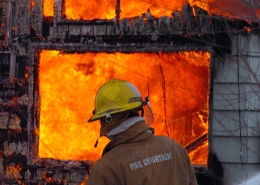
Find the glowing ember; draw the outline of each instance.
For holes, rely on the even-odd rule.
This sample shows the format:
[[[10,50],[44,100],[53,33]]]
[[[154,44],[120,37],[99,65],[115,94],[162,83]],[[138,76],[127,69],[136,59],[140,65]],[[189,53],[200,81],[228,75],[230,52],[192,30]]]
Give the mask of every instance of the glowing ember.
[[[205,52],[161,53],[134,53],[130,54],[116,53],[111,54],[105,53],[65,54],[56,51],[42,51],[40,54],[39,73],[39,87],[41,100],[40,105],[40,130],[39,157],[44,158],[85,160],[99,160],[102,150],[108,141],[105,137],[102,137],[97,148],[93,147],[97,138],[99,137],[99,122],[87,123],[92,113],[94,106],[94,96],[99,87],[109,79],[114,78],[127,80],[135,84],[140,90],[143,96],[147,95],[150,97],[155,119],[155,123],[151,126],[156,129],[156,135],[165,135],[175,139],[184,146],[189,144],[208,131],[208,102],[209,80],[209,66],[210,54]],[[207,164],[208,148],[206,144],[197,149],[200,155],[193,158],[192,163]]]
[[[36,2],[32,0],[30,2],[30,6],[31,8],[35,6],[36,4]]]
[[[21,165],[17,164],[19,165],[13,166],[7,166],[6,171],[6,177],[9,178],[11,177],[9,176],[13,176],[19,184],[21,184],[21,180],[19,179],[22,179],[22,175],[21,177],[20,172],[22,169]]]
[[[160,0],[147,1],[135,0],[120,0],[121,18],[128,18],[137,16],[146,12],[149,7],[151,12],[155,17],[166,16],[171,16],[172,12],[176,10],[180,10],[186,2],[189,2],[191,6],[197,6],[207,11],[212,14],[227,16],[234,18],[246,19],[251,21],[256,20],[260,17],[260,7],[242,0],[203,0],[205,1],[197,0],[180,0],[176,1]],[[95,1],[69,0],[65,0],[65,13],[67,18],[76,20],[81,18],[86,20],[90,20],[98,18],[101,19],[111,19],[116,17],[115,13],[116,5],[116,0],[99,1]],[[53,16],[53,10],[54,0],[44,0],[44,16]]]
[[[51,183],[52,182],[52,178],[47,176],[46,172],[44,173],[42,173],[42,177],[47,183]]]

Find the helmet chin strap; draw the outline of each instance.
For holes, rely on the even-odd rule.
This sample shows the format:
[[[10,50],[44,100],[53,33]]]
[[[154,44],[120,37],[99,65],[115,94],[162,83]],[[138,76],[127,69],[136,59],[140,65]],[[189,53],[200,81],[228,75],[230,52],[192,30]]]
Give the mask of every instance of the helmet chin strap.
[[[106,116],[103,121],[101,119],[100,122],[101,120],[100,136],[96,141],[95,145],[93,146],[96,148],[98,144],[99,139],[104,136],[106,136],[108,132],[116,127],[124,121],[125,121],[129,114],[129,112],[121,114],[118,114],[113,116],[112,117],[110,113],[107,113]]]
[[[99,139],[104,136],[106,136],[106,133],[102,134],[96,141],[94,147],[95,149],[97,147]]]
[[[154,123],[154,118],[151,107],[149,97],[147,96],[145,96],[145,104],[142,108],[142,113],[145,112],[145,118],[148,125],[150,125]]]

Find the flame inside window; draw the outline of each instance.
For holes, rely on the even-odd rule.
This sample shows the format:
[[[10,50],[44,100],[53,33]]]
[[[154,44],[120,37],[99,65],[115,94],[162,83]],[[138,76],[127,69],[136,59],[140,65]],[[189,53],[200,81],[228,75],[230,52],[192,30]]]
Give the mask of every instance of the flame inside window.
[[[44,50],[40,52],[39,71],[40,115],[39,157],[44,158],[50,158],[66,160],[99,160],[102,150],[109,140],[104,137],[100,139],[98,147],[94,148],[95,141],[99,136],[99,122],[88,123],[87,120],[91,117],[94,106],[94,100],[96,92],[101,85],[111,78],[124,79],[131,82],[136,85],[141,92],[142,96],[149,95],[155,120],[155,123],[151,126],[155,128],[155,134],[169,136],[184,146],[187,146],[196,141],[208,132],[208,106],[210,53],[204,51],[172,53],[132,53],[128,54],[124,53],[98,53],[68,54],[57,51]],[[207,164],[208,146],[207,140],[198,144],[189,154],[193,164]]]

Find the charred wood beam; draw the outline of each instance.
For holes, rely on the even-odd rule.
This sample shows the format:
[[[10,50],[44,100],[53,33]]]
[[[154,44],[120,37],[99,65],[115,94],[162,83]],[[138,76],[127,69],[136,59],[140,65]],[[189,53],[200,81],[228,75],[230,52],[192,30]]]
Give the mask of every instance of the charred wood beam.
[[[191,143],[186,146],[185,147],[185,148],[187,151],[189,153],[195,150],[199,147],[205,142],[208,140],[208,136],[209,135],[205,134],[203,135]]]
[[[116,7],[116,12],[115,10],[116,16],[116,22],[118,26],[120,23],[120,12],[121,14],[120,5],[120,0],[117,0]]]

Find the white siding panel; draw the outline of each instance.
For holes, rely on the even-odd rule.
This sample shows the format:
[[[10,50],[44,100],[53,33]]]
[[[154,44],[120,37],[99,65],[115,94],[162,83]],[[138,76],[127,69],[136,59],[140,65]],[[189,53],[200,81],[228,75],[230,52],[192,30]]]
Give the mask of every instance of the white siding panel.
[[[232,46],[233,46],[232,48],[231,55],[248,55],[249,51],[249,39],[247,35],[233,35],[231,39],[232,41]]]
[[[252,71],[250,69],[250,57],[246,56],[241,56],[238,58],[239,64],[239,81],[240,83],[251,82],[251,79],[250,74]]]
[[[249,39],[249,47],[250,55],[253,56],[260,56],[260,39],[259,34],[251,34],[249,37],[250,41]]]
[[[224,172],[223,185],[260,185],[260,34],[241,35],[232,35],[232,50],[230,55],[226,55],[224,58],[220,59],[215,58],[213,86],[213,100],[211,106],[212,109],[211,114],[211,138],[209,139],[211,152],[215,154],[223,166]]]
[[[247,129],[247,135],[250,136],[260,136],[260,112],[258,111],[242,111],[241,114],[241,119],[242,127]]]
[[[238,35],[232,35],[231,39],[232,45],[233,46],[231,50],[231,55],[237,55],[238,51],[239,50],[237,46],[239,45],[238,42]]]
[[[240,136],[240,128],[241,130],[241,136],[259,136],[260,134],[260,112],[258,111],[240,111],[240,120],[241,124],[239,124],[239,111],[227,111],[215,110],[212,114],[212,131],[213,137],[216,136]]]
[[[236,84],[214,84],[213,87],[213,109],[224,110],[239,110],[239,102],[238,85]]]
[[[239,56],[239,61],[235,61],[237,60],[237,56],[228,56],[227,58],[226,56],[224,61],[220,60],[216,62],[215,63],[215,71],[214,82],[226,82],[228,83],[233,82],[238,83],[236,82],[242,83],[246,83],[244,82],[251,83],[259,83],[260,81],[260,56],[248,57],[250,56]],[[238,74],[238,65],[239,67],[239,77]]]
[[[251,56],[251,57],[240,58],[240,82],[257,83],[259,83],[260,81],[260,56],[255,57]]]
[[[238,164],[224,164],[226,163],[222,164],[222,165],[224,169],[224,177],[223,184],[226,185],[259,185],[260,183],[260,177],[259,179],[260,171],[260,165],[254,164],[242,164],[244,165]]]
[[[260,110],[260,84],[241,84],[239,85],[240,97],[240,103],[245,102],[245,106],[244,108],[242,104],[241,105],[240,107],[243,111],[245,107],[245,110]]]
[[[247,126],[242,124],[239,124],[239,111],[214,111],[212,114],[212,125],[213,137],[216,136],[240,136],[240,128],[241,130],[241,134],[244,136],[248,135],[247,134]],[[241,116],[242,116],[241,114],[240,118],[241,120]]]
[[[225,83],[221,84],[214,84],[213,99],[213,109],[222,110],[260,110],[260,84],[230,84]]]
[[[238,82],[238,74],[237,61],[237,57],[233,57],[229,56],[230,57],[225,57],[224,61],[219,61],[215,62],[215,71],[214,82]]]
[[[220,162],[229,163],[256,163],[260,164],[260,138],[258,137],[213,137],[212,148],[214,153],[217,154],[218,159]]]
[[[250,163],[259,163],[260,165],[260,137],[248,137],[246,142],[245,145],[247,152],[247,162]]]
[[[250,76],[250,82],[253,83],[260,83],[260,56],[256,57],[250,57],[249,63],[249,67],[248,69]]]
[[[212,143],[212,147],[213,153],[215,153],[217,156],[219,161],[223,163],[241,163],[241,157],[244,164],[246,161],[246,155],[247,149],[246,145],[243,144],[247,142],[246,141],[245,138],[235,137],[213,137]],[[242,155],[240,155],[240,151],[242,147]]]

